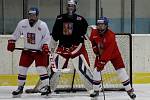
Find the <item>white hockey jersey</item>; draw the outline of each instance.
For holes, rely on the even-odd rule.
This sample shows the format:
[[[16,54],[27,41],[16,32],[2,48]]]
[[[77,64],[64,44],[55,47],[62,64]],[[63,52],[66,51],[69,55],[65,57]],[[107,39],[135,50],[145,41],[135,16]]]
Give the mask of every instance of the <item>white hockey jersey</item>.
[[[45,44],[49,44],[50,40],[50,35],[49,30],[46,23],[40,20],[39,19],[33,27],[32,28],[29,24],[29,23],[28,19],[24,19],[20,21],[17,26],[13,34],[13,35],[12,39],[17,41],[22,34],[24,37],[24,48],[29,49],[34,49],[41,50],[42,45]]]

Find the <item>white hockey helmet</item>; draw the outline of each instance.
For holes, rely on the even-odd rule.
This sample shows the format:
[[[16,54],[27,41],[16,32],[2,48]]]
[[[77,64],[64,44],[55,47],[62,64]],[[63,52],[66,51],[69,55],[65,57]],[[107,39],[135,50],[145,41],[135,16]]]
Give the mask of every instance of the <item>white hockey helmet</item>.
[[[77,1],[75,0],[68,0],[67,3],[67,8],[66,6],[67,12],[69,15],[73,15],[76,11],[76,9]]]
[[[76,6],[77,5],[77,1],[75,0],[68,0],[67,4],[71,4]]]

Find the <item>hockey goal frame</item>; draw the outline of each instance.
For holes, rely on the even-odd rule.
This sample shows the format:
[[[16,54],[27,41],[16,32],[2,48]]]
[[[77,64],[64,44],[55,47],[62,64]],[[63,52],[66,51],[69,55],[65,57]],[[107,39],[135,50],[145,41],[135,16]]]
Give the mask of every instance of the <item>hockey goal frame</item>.
[[[73,92],[82,91],[86,91],[86,89],[81,87],[74,87],[75,83],[76,71],[75,69],[73,70],[72,81],[70,87],[66,88],[60,88],[58,87],[55,91],[56,93],[63,92]],[[129,66],[128,70],[130,71],[127,72],[129,76],[131,84],[132,87],[132,35],[129,33],[125,33],[121,34],[117,33],[116,36],[124,35],[128,37],[129,39],[128,40],[129,44],[128,42],[129,48],[129,65],[128,68]],[[107,88],[106,86],[106,89],[104,85],[104,90],[107,91],[125,91],[125,89],[123,87],[119,88],[114,88],[116,87],[111,88]],[[103,73],[102,76],[103,78]]]

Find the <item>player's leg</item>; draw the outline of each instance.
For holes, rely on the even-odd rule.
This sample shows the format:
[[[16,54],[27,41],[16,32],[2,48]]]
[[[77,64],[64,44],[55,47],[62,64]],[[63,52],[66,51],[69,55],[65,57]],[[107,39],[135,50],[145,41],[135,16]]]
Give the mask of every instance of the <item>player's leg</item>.
[[[60,72],[58,73],[54,73],[52,69],[51,70],[50,65],[47,69],[50,82],[51,90],[52,91],[54,91],[56,88],[57,84],[54,83],[58,83],[59,77],[61,73]],[[68,60],[70,59],[65,59],[61,56],[57,54],[55,54],[54,57],[55,61],[56,61],[57,67],[59,65],[59,69],[61,67],[62,69],[62,65],[64,69],[65,67],[66,69],[66,67],[68,63]],[[36,86],[32,89],[28,89],[27,88],[26,93],[36,93],[40,92],[39,88],[40,90],[40,86],[42,83],[40,79],[39,80],[36,84]],[[63,63],[59,64],[57,64],[59,61]],[[63,64],[65,60],[65,64],[64,65]]]
[[[42,83],[41,79],[39,79],[34,88],[26,89],[25,92],[28,93],[40,93],[40,86]],[[48,77],[51,73],[50,69],[51,70],[50,68],[46,67],[48,75]],[[47,67],[49,65],[49,55],[47,56],[48,58],[46,58],[47,62],[44,62],[47,63]],[[38,57],[37,56],[37,58],[38,58]]]
[[[81,58],[77,57],[71,60],[75,69],[76,69],[76,71],[80,76],[81,79],[84,80],[83,82],[85,86],[86,90],[90,91],[91,90],[93,89],[92,82],[93,82],[92,78],[93,80],[93,76],[90,70],[91,69],[87,69],[82,62],[81,57],[79,57]],[[80,67],[79,64],[79,62],[80,63]],[[79,61],[80,59],[80,62]]]
[[[97,71],[97,69],[93,66],[88,66],[90,65],[88,55],[89,54],[85,51],[87,50],[83,50],[86,48],[81,49],[82,51],[82,55],[79,56],[82,58],[84,64],[88,69],[90,67],[92,70],[91,74],[92,72],[93,74],[93,92],[89,95],[92,97],[98,96],[99,95],[99,91],[102,89],[100,89],[101,83],[101,75],[99,71]]]
[[[94,97],[99,95],[99,92],[101,91],[101,87],[100,89],[101,85],[102,81],[101,83],[102,79],[101,78],[101,72],[98,72],[96,68],[94,68],[93,73],[93,82],[94,80],[93,85],[93,91],[90,95],[90,97]]]
[[[38,88],[40,91],[42,96],[43,95],[47,95],[51,93],[49,81],[49,75],[48,77],[47,67],[49,63],[49,62],[48,58],[49,59],[48,55],[45,54],[41,52],[37,52],[34,54],[35,62],[36,69],[39,74],[41,83]]]
[[[80,50],[80,54],[78,55],[81,55],[74,58],[72,58],[72,62],[73,62],[75,68],[84,81],[85,86],[87,90],[93,90],[93,93],[91,93],[91,96],[95,95],[93,96],[95,96],[99,94],[100,86],[101,81],[100,72],[98,72],[95,68],[93,71],[91,67],[90,69],[90,66],[87,52],[86,51],[84,46],[84,44]],[[74,54],[77,55],[79,54]]]
[[[53,70],[51,70],[52,72],[50,76],[50,82],[51,90],[54,91],[55,91],[57,86],[59,82],[59,79],[61,75],[61,72],[53,72]],[[62,69],[64,66],[68,61],[67,59],[58,54],[55,54],[55,58],[56,68],[58,69]]]
[[[22,51],[22,53],[20,59],[18,70],[18,89],[17,90],[12,92],[13,97],[20,97],[23,92],[24,84],[25,86],[26,79],[28,68],[31,64],[32,64],[33,60],[30,56],[29,54],[31,53],[27,51]]]
[[[135,93],[134,95],[134,90],[131,86],[131,83],[128,75],[125,69],[125,67],[123,61],[121,57],[117,57],[117,58],[111,60],[111,62],[115,68],[116,71],[118,76],[124,87],[130,97],[130,98],[135,99],[136,97]]]
[[[93,67],[92,72],[90,71],[93,75],[92,77],[93,83],[92,81],[93,88],[90,94],[91,97],[94,97],[99,95],[99,91],[101,90],[100,86],[101,88],[101,75],[99,71],[98,72],[96,68],[94,68]],[[88,65],[90,64],[87,64],[87,59],[86,61],[87,58],[85,54],[83,55],[81,54],[80,56],[83,61],[83,64],[87,67],[85,68],[90,69],[92,68]]]
[[[25,92],[28,93],[39,93],[40,91],[38,89],[39,85],[40,87],[41,81],[40,79],[39,79],[34,88],[26,89]]]

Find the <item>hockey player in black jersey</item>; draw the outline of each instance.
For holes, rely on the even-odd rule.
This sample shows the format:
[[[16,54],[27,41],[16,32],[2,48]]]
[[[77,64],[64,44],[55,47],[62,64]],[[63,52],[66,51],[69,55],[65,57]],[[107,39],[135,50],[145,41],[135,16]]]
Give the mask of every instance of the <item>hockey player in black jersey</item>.
[[[56,56],[55,54],[56,60],[56,64],[58,68],[63,68],[64,65],[68,59],[71,61],[72,61],[74,67],[79,74],[82,80],[83,78],[85,85],[85,86],[87,90],[93,90],[93,93],[89,95],[92,97],[100,95],[98,94],[101,80],[100,75],[100,71],[99,73],[96,69],[92,70],[91,71],[89,60],[87,51],[86,51],[84,42],[85,36],[87,30],[88,24],[84,17],[79,15],[74,12],[76,12],[76,8],[77,2],[74,0],[68,0],[66,9],[67,11],[67,13],[63,14],[57,16],[52,32],[52,39],[50,40],[59,41],[58,47],[56,50]],[[54,80],[58,80],[57,78]],[[90,75],[87,74],[90,73]],[[52,81],[52,80],[53,79],[49,80]],[[49,42],[52,43],[54,42]],[[91,75],[93,76],[90,76]]]

